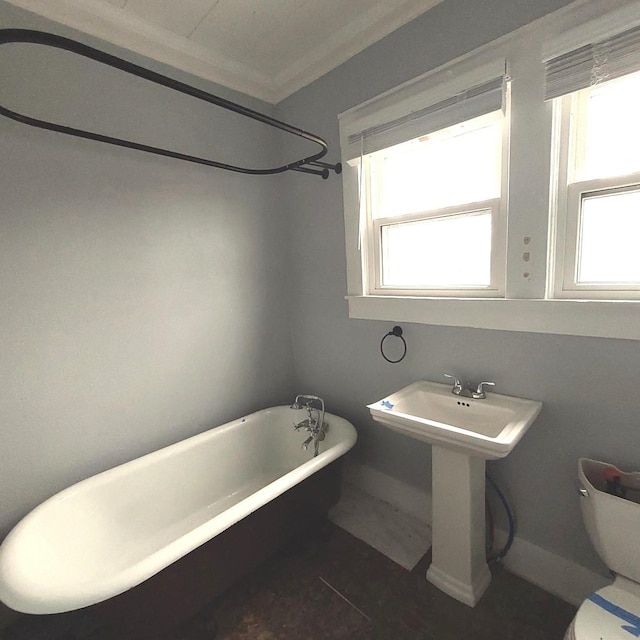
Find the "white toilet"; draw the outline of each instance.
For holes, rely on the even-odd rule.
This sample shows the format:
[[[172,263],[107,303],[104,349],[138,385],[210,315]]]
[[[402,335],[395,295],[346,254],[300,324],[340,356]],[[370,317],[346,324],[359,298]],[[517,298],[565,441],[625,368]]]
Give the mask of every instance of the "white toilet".
[[[582,512],[587,531],[596,550],[606,565],[616,575],[613,584],[605,587],[592,594],[583,602],[565,635],[565,640],[616,640],[640,638],[640,473],[623,473],[612,465],[588,459],[579,459],[579,478]],[[624,498],[611,493],[619,493],[619,486],[627,487]]]

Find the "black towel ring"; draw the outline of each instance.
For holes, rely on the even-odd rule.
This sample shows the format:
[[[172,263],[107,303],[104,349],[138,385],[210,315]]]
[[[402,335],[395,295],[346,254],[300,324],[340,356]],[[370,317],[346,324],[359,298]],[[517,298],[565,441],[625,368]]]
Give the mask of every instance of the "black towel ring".
[[[380,343],[380,350],[381,354],[386,361],[393,364],[398,363],[404,359],[406,355],[407,351],[407,346],[405,338],[403,336],[403,329],[399,326],[394,326],[392,330],[387,333],[382,339]],[[393,360],[387,357],[384,352],[384,343],[386,339],[391,336],[398,337],[402,340],[403,346],[403,352],[400,358]]]

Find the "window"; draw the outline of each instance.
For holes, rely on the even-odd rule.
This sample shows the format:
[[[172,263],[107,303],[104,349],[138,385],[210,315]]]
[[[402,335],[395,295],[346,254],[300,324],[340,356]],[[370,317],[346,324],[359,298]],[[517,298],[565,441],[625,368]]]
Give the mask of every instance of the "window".
[[[508,129],[504,109],[506,99],[503,61],[501,75],[435,102],[424,96],[425,106],[350,135],[347,142],[354,147],[360,146],[360,155],[352,159],[359,169],[360,216],[363,247],[363,284],[368,294],[379,295],[498,297],[504,294],[506,189],[503,174]]]
[[[640,340],[640,251],[635,248],[640,232],[640,130],[634,118],[640,111],[640,0],[625,0],[619,3],[574,3],[543,18],[339,115],[342,156],[348,310],[351,318],[529,332],[622,338]]]
[[[497,111],[374,153],[362,159],[368,193],[369,214],[366,225],[370,256],[369,290],[381,294],[411,293],[415,295],[496,295],[503,291],[504,257],[504,237],[501,213],[501,184],[503,113]]]
[[[608,71],[608,59],[601,59],[594,58],[589,81],[596,83],[556,99],[555,116],[558,122],[558,192],[555,253],[552,294],[563,298],[640,298],[640,251],[637,244],[640,233],[640,131],[637,115],[640,111],[640,71],[618,76]],[[640,29],[623,34],[627,42],[630,35],[640,41]],[[563,57],[571,64],[573,52]],[[628,61],[623,70],[629,70]]]

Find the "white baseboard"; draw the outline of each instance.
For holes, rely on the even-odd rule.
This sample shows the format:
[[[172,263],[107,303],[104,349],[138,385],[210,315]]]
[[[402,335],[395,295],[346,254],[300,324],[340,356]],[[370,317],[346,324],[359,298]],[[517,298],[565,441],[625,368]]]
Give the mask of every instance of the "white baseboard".
[[[575,606],[579,606],[587,595],[607,584],[612,583],[610,579],[526,540],[516,535],[511,548],[504,561],[504,566],[513,573],[551,593]],[[431,524],[431,495],[429,491],[409,485],[380,471],[364,465],[352,464],[345,468],[345,479],[366,493],[386,502],[403,512],[408,513],[425,522]],[[502,548],[507,539],[507,533],[498,529],[495,533],[495,548]]]
[[[555,553],[538,546],[516,535],[512,546],[504,560],[504,566],[513,573],[557,596],[575,606],[579,606],[589,594],[612,582],[612,578],[607,578]],[[507,533],[497,529],[495,537],[495,546],[501,549],[507,539]]]

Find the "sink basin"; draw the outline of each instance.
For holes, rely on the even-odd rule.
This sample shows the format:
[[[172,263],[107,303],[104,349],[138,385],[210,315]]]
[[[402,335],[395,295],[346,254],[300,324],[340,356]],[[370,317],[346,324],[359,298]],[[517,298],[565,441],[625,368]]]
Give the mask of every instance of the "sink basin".
[[[506,456],[521,438],[540,412],[543,403],[537,401],[513,397],[489,392],[486,398],[478,400],[457,396],[451,393],[451,385],[422,381],[418,381],[368,406],[373,419],[396,431],[417,439],[486,459],[496,459]]]

